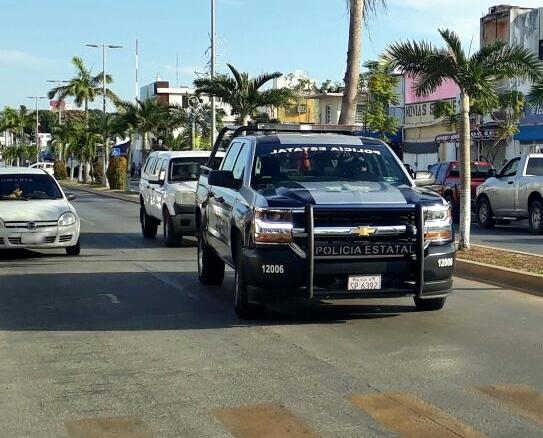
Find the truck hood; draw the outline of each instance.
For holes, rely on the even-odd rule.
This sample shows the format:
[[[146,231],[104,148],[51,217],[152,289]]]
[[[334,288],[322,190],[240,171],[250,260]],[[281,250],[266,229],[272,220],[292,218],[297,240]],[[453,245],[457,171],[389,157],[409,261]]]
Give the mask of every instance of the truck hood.
[[[175,190],[184,191],[189,191],[196,192],[196,189],[198,181],[197,180],[195,181],[185,181],[172,184]]]
[[[391,205],[421,203],[431,203],[442,202],[441,197],[432,192],[407,186],[396,187],[389,184],[378,182],[295,182],[273,187],[269,187],[258,191],[266,200],[269,207],[301,207],[308,203],[316,205],[362,205],[366,204],[377,205]]]
[[[18,200],[0,200],[0,219],[5,222],[20,221],[57,221],[62,214],[68,211],[75,212],[69,203],[64,199],[56,200],[30,200],[26,201]]]

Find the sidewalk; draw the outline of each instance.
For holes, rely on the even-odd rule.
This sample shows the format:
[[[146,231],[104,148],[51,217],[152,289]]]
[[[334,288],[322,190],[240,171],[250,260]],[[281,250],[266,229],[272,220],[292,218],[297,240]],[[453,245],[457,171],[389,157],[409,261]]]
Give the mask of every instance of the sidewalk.
[[[85,184],[73,181],[65,180],[59,182],[62,187],[66,189],[73,189],[83,191],[89,193],[95,194],[101,196],[113,198],[125,201],[134,203],[139,204],[139,194],[132,191],[128,193],[120,190],[112,190],[100,187],[97,187],[90,184]],[[131,188],[132,190],[132,183]]]

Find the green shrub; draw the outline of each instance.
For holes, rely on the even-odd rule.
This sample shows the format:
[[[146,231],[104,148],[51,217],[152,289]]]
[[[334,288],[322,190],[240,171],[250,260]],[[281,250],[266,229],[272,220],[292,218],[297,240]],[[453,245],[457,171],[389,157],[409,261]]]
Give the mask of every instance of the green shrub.
[[[57,180],[64,180],[68,178],[66,164],[63,160],[56,160],[54,163],[54,175]]]
[[[95,161],[93,164],[93,170],[92,175],[95,181],[101,181],[103,174],[103,165],[101,161]]]
[[[125,186],[126,171],[127,167],[127,162],[126,158],[122,157],[112,157],[110,160],[109,166],[107,171],[107,175],[109,183],[111,189],[124,190]]]

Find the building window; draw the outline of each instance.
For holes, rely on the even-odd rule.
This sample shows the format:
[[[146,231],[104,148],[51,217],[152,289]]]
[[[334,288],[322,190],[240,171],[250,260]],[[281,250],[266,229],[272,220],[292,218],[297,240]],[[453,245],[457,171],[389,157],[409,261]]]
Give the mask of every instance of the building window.
[[[363,124],[364,122],[364,112],[365,106],[362,104],[357,104],[356,108],[355,119],[355,123],[358,124]]]
[[[325,124],[331,124],[332,122],[332,106],[330,105],[326,105],[325,108]]]

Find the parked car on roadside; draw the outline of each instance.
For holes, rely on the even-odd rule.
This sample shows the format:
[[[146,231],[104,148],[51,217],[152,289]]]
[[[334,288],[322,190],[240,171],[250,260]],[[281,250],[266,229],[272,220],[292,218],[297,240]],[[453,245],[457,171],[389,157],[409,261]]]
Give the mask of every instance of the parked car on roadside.
[[[528,154],[510,159],[500,171],[480,185],[477,191],[477,217],[481,225],[487,228],[493,227],[498,220],[504,221],[522,219],[528,219],[530,232],[534,234],[543,234],[543,154]]]
[[[52,176],[54,176],[54,163],[50,162],[37,162],[28,167],[32,168],[41,169],[42,169]]]
[[[80,251],[80,220],[76,211],[69,201],[75,198],[71,195],[66,196],[54,178],[41,169],[18,167],[0,168],[0,249],[45,249],[64,248],[68,255],[78,255]]]
[[[234,310],[242,319],[254,316],[254,301],[264,302],[270,298],[299,296],[311,299],[336,298],[387,298],[403,296],[413,297],[418,310],[429,311],[441,309],[451,288],[455,257],[450,208],[441,196],[417,186],[432,184],[435,178],[427,171],[417,172],[414,181],[392,150],[380,140],[355,136],[344,126],[289,126],[250,127],[226,128],[220,133],[208,163],[203,169],[197,185],[198,275],[202,284],[221,284],[227,264],[235,270]],[[221,165],[214,158],[221,148],[225,129],[236,129]]]
[[[436,180],[434,185],[427,187],[444,197],[447,202],[449,203],[454,221],[458,223],[460,212],[460,175],[459,177],[460,163],[457,161],[447,161],[436,163],[430,166],[428,170],[434,175]],[[481,161],[473,161],[471,164],[471,193],[473,205],[475,206],[476,188],[489,177],[493,168],[492,163]]]
[[[143,237],[153,238],[157,235],[158,226],[162,223],[165,242],[170,247],[182,245],[182,237],[194,235],[195,229],[195,195],[196,185],[200,172],[200,166],[208,161],[210,151],[188,151],[170,152],[158,151],[150,154],[141,170],[141,176],[139,184],[140,202],[140,219]]]

